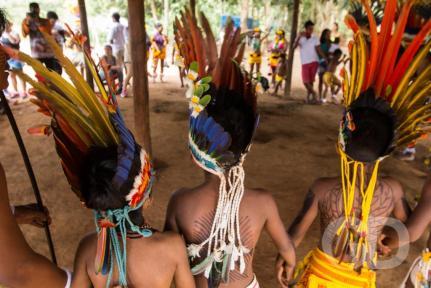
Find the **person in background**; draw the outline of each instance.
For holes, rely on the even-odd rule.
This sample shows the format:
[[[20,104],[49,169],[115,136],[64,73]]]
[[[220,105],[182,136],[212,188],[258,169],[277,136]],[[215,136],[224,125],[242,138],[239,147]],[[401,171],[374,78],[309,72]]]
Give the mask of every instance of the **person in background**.
[[[305,31],[301,32],[294,45],[295,50],[299,45],[300,49],[300,55],[302,67],[302,77],[304,85],[307,90],[307,103],[316,103],[317,101],[316,93],[314,89],[314,83],[316,75],[319,65],[319,60],[317,52],[317,48],[319,45],[319,39],[313,35],[314,27],[314,23],[309,20],[304,24]]]
[[[276,72],[281,54],[286,53],[287,49],[287,41],[285,37],[285,31],[281,29],[278,29],[275,34],[275,40],[270,49],[269,65],[271,70],[271,77],[272,75],[271,84],[275,85]]]
[[[40,8],[38,3],[34,2],[29,4],[29,8],[30,12],[27,13],[26,18],[22,22],[22,33],[24,37],[30,36],[30,41],[31,53],[32,57],[38,60],[44,64],[48,68],[60,74],[61,74],[62,70],[61,66],[55,58],[52,50],[49,46],[47,42],[44,38],[41,32],[42,31],[46,33],[51,34],[52,26],[48,19],[42,18],[40,16]]]
[[[335,23],[334,21],[331,34],[333,38],[332,38],[334,43],[335,42],[336,42],[338,38],[338,43],[340,43],[341,39],[341,33],[339,31],[339,25],[336,21]]]
[[[179,76],[181,83],[181,88],[185,87],[184,86],[184,82],[183,78],[185,77],[185,66],[184,59],[181,55],[180,50],[177,44],[178,43],[175,43],[172,52],[172,65],[176,65],[178,68],[179,72]]]
[[[287,75],[287,66],[288,62],[287,59],[287,55],[284,53],[280,55],[280,60],[277,67],[275,79],[276,82],[274,91],[273,95],[276,96],[281,86]]]
[[[66,37],[67,35],[68,37],[68,33],[63,27],[59,21],[59,18],[55,11],[49,11],[47,14],[47,18],[52,26],[51,33],[55,39],[58,45],[63,49],[65,43]]]
[[[130,38],[128,37],[127,36],[126,41],[124,63],[126,74],[123,84],[121,95],[122,99],[128,96],[127,86],[128,86],[133,76],[133,71],[131,53],[131,47]],[[149,51],[151,46],[151,42],[149,37],[147,33],[146,34],[146,58],[148,62],[149,56]],[[126,27],[126,31],[127,31],[126,35],[128,35],[128,27]]]
[[[122,88],[123,82],[123,73],[122,68],[118,63],[116,58],[113,54],[113,50],[112,46],[108,44],[109,45],[105,45],[104,49],[104,53],[105,53],[102,58],[106,65],[107,65],[107,69],[109,73],[110,78],[113,80],[117,78],[119,83],[119,86],[116,92],[118,94],[122,93],[123,86]],[[106,77],[103,73],[100,75],[103,81],[107,78]]]
[[[338,49],[340,49],[341,51],[340,42],[340,38],[338,37],[336,37],[330,46],[329,53],[332,54]]]
[[[163,34],[163,28],[162,24],[158,23],[155,27],[156,28],[156,32],[152,38],[151,41],[152,45],[151,48],[153,55],[153,83],[155,83],[157,76],[157,68],[159,61],[160,63],[160,81],[163,82],[164,61],[166,57],[166,47],[168,43],[168,39],[166,35]]]
[[[340,49],[336,49],[332,55],[329,59],[327,71],[324,74],[322,78],[325,85],[324,93],[323,95],[323,99],[326,100],[327,93],[328,89],[331,91],[331,95],[333,103],[337,103],[337,95],[342,87],[342,83],[336,75],[337,69],[340,64],[345,60],[342,52]]]
[[[26,88],[26,83],[20,78],[20,85],[21,89],[18,91],[17,78],[17,72],[22,71],[23,69],[23,63],[16,59],[8,59],[9,70],[10,70],[9,74],[13,90],[8,90],[8,95],[10,99],[21,98],[23,99],[27,97]],[[19,34],[12,30],[13,23],[8,21],[5,26],[5,29],[0,38],[0,44],[14,49],[19,50],[20,48],[20,38]]]
[[[112,14],[113,25],[109,33],[108,37],[108,41],[111,45],[113,52],[113,54],[117,62],[117,64],[120,68],[121,71],[124,63],[125,47],[127,36],[127,30],[124,25],[120,23],[120,14],[116,12]]]
[[[251,40],[249,45],[251,49],[250,53],[249,54],[248,62],[250,66],[250,74],[253,75],[254,69],[255,68],[256,68],[256,72],[259,76],[260,72],[260,68],[262,61],[262,49],[261,49],[263,41],[269,36],[269,32],[262,36],[262,32],[260,28],[256,27],[256,28],[247,34],[251,35]]]
[[[323,96],[323,85],[324,87],[323,75],[327,72],[330,53],[329,53],[331,46],[331,30],[327,29],[324,29],[321,35],[320,41],[320,45],[317,48],[317,50],[319,58],[319,67],[318,71],[319,81],[318,87],[319,97],[319,102],[322,103],[326,103],[327,99]]]

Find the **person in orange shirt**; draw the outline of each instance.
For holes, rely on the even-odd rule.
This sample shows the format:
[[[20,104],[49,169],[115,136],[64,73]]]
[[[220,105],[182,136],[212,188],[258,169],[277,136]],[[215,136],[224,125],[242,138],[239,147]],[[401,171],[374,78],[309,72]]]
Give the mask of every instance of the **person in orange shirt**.
[[[49,46],[47,42],[42,35],[41,31],[46,33],[51,34],[52,26],[48,19],[42,18],[40,16],[40,8],[38,3],[34,2],[29,4],[29,8],[30,12],[27,13],[26,18],[22,22],[22,33],[24,37],[30,36],[30,41],[31,53],[32,57],[38,60],[44,64],[48,68],[60,74],[62,73],[62,67],[55,58],[52,50]]]

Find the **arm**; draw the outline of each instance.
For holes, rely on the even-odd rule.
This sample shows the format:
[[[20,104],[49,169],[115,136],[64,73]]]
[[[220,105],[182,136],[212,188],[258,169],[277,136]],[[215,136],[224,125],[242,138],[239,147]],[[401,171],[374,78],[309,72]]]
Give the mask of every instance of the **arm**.
[[[25,38],[30,32],[30,28],[28,24],[29,18],[28,20],[28,15],[22,22],[22,33]]]
[[[23,236],[11,212],[9,201],[5,174],[2,166],[0,164],[0,259],[8,259],[8,261],[0,261],[0,282],[4,285],[10,287],[19,287],[23,288],[32,287],[64,287],[66,283],[66,273],[42,256],[34,252],[29,246]]]
[[[429,195],[428,199],[423,202],[424,206],[421,205],[422,201],[415,210],[415,211],[410,217],[411,210],[405,197],[403,189],[400,183],[392,179],[388,179],[386,182],[392,191],[394,199],[394,207],[392,213],[394,218],[406,224],[408,232],[410,237],[409,241],[412,242],[416,241],[420,237],[427,227],[431,220],[431,215],[427,219],[426,212],[429,208],[431,203],[431,195]],[[380,245],[383,253],[388,254],[392,248],[394,249],[409,243],[400,242],[398,233],[393,228],[384,228],[383,234]]]
[[[72,283],[72,287],[85,287],[90,288],[92,284],[87,272],[87,265],[85,255],[88,255],[90,247],[90,239],[94,234],[88,236],[81,240],[77,250],[74,265],[74,274]]]
[[[172,51],[172,64],[174,64],[175,54],[176,48],[174,44]]]
[[[296,49],[299,45],[300,47],[300,42],[301,36],[302,38],[305,34],[306,33],[303,32],[299,33],[299,34],[294,44],[294,49]]]
[[[176,200],[178,191],[174,193],[173,193],[169,201],[166,214],[164,229],[164,231],[173,231],[179,233],[179,228],[176,221]]]
[[[306,233],[314,221],[318,214],[318,200],[315,194],[314,190],[314,184],[308,192],[304,201],[303,206],[301,210],[289,228],[288,232],[292,239],[296,248],[302,241]]]
[[[391,180],[389,184],[392,187],[394,199],[394,203],[393,216],[400,221],[404,223],[406,222],[409,217],[411,213],[411,209],[405,197],[405,194],[403,189],[401,185],[398,181],[392,180]]]
[[[267,215],[267,219],[265,224],[265,228],[275,244],[278,249],[279,255],[279,259],[276,264],[276,271],[278,280],[281,285],[286,284],[293,278],[293,274],[296,261],[295,249],[291,240],[287,234],[284,225],[282,221],[276,204],[272,196],[267,192],[265,196],[265,201],[262,201]]]
[[[187,254],[184,241],[179,235],[176,235],[174,243],[176,248],[174,250],[177,257],[177,263],[174,278],[175,288],[195,288],[195,282],[193,276],[191,272]]]

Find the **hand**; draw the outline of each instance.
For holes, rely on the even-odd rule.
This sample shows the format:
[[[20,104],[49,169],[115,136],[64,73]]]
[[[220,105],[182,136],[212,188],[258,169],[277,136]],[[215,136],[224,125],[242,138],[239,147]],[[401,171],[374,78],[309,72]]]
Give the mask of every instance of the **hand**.
[[[285,261],[281,256],[282,255],[278,255],[277,258],[275,267],[276,271],[277,278],[279,285],[283,288],[288,288],[290,284],[289,284],[293,279],[294,273],[294,269],[295,267]]]
[[[378,244],[378,251],[379,255],[388,256],[390,253],[391,255],[392,249],[390,247],[384,244],[384,240],[388,238],[385,234],[383,234],[379,237],[378,241],[377,246]]]
[[[37,204],[26,204],[28,205],[15,206],[15,218],[18,224],[28,224],[32,225],[36,227],[43,228],[47,222],[48,225],[51,224],[51,220],[48,209],[45,206],[43,211],[40,211]]]

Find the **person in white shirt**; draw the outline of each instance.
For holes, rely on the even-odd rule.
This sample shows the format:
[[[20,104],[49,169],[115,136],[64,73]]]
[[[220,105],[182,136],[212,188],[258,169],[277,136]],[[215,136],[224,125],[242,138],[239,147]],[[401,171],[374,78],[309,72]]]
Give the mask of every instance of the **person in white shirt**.
[[[304,85],[307,90],[307,102],[312,103],[317,103],[317,95],[314,89],[314,83],[319,65],[319,60],[318,55],[317,48],[320,44],[319,39],[313,35],[314,27],[314,23],[311,21],[307,21],[305,24],[305,31],[301,32],[296,41],[294,47],[300,47],[300,55],[302,67],[302,77]]]
[[[108,40],[111,45],[113,50],[113,54],[117,60],[117,64],[121,67],[123,67],[124,60],[125,48],[127,33],[126,27],[122,24],[120,22],[120,17],[119,13],[115,12],[116,13],[113,13],[112,17],[114,24],[112,27],[108,36]]]

